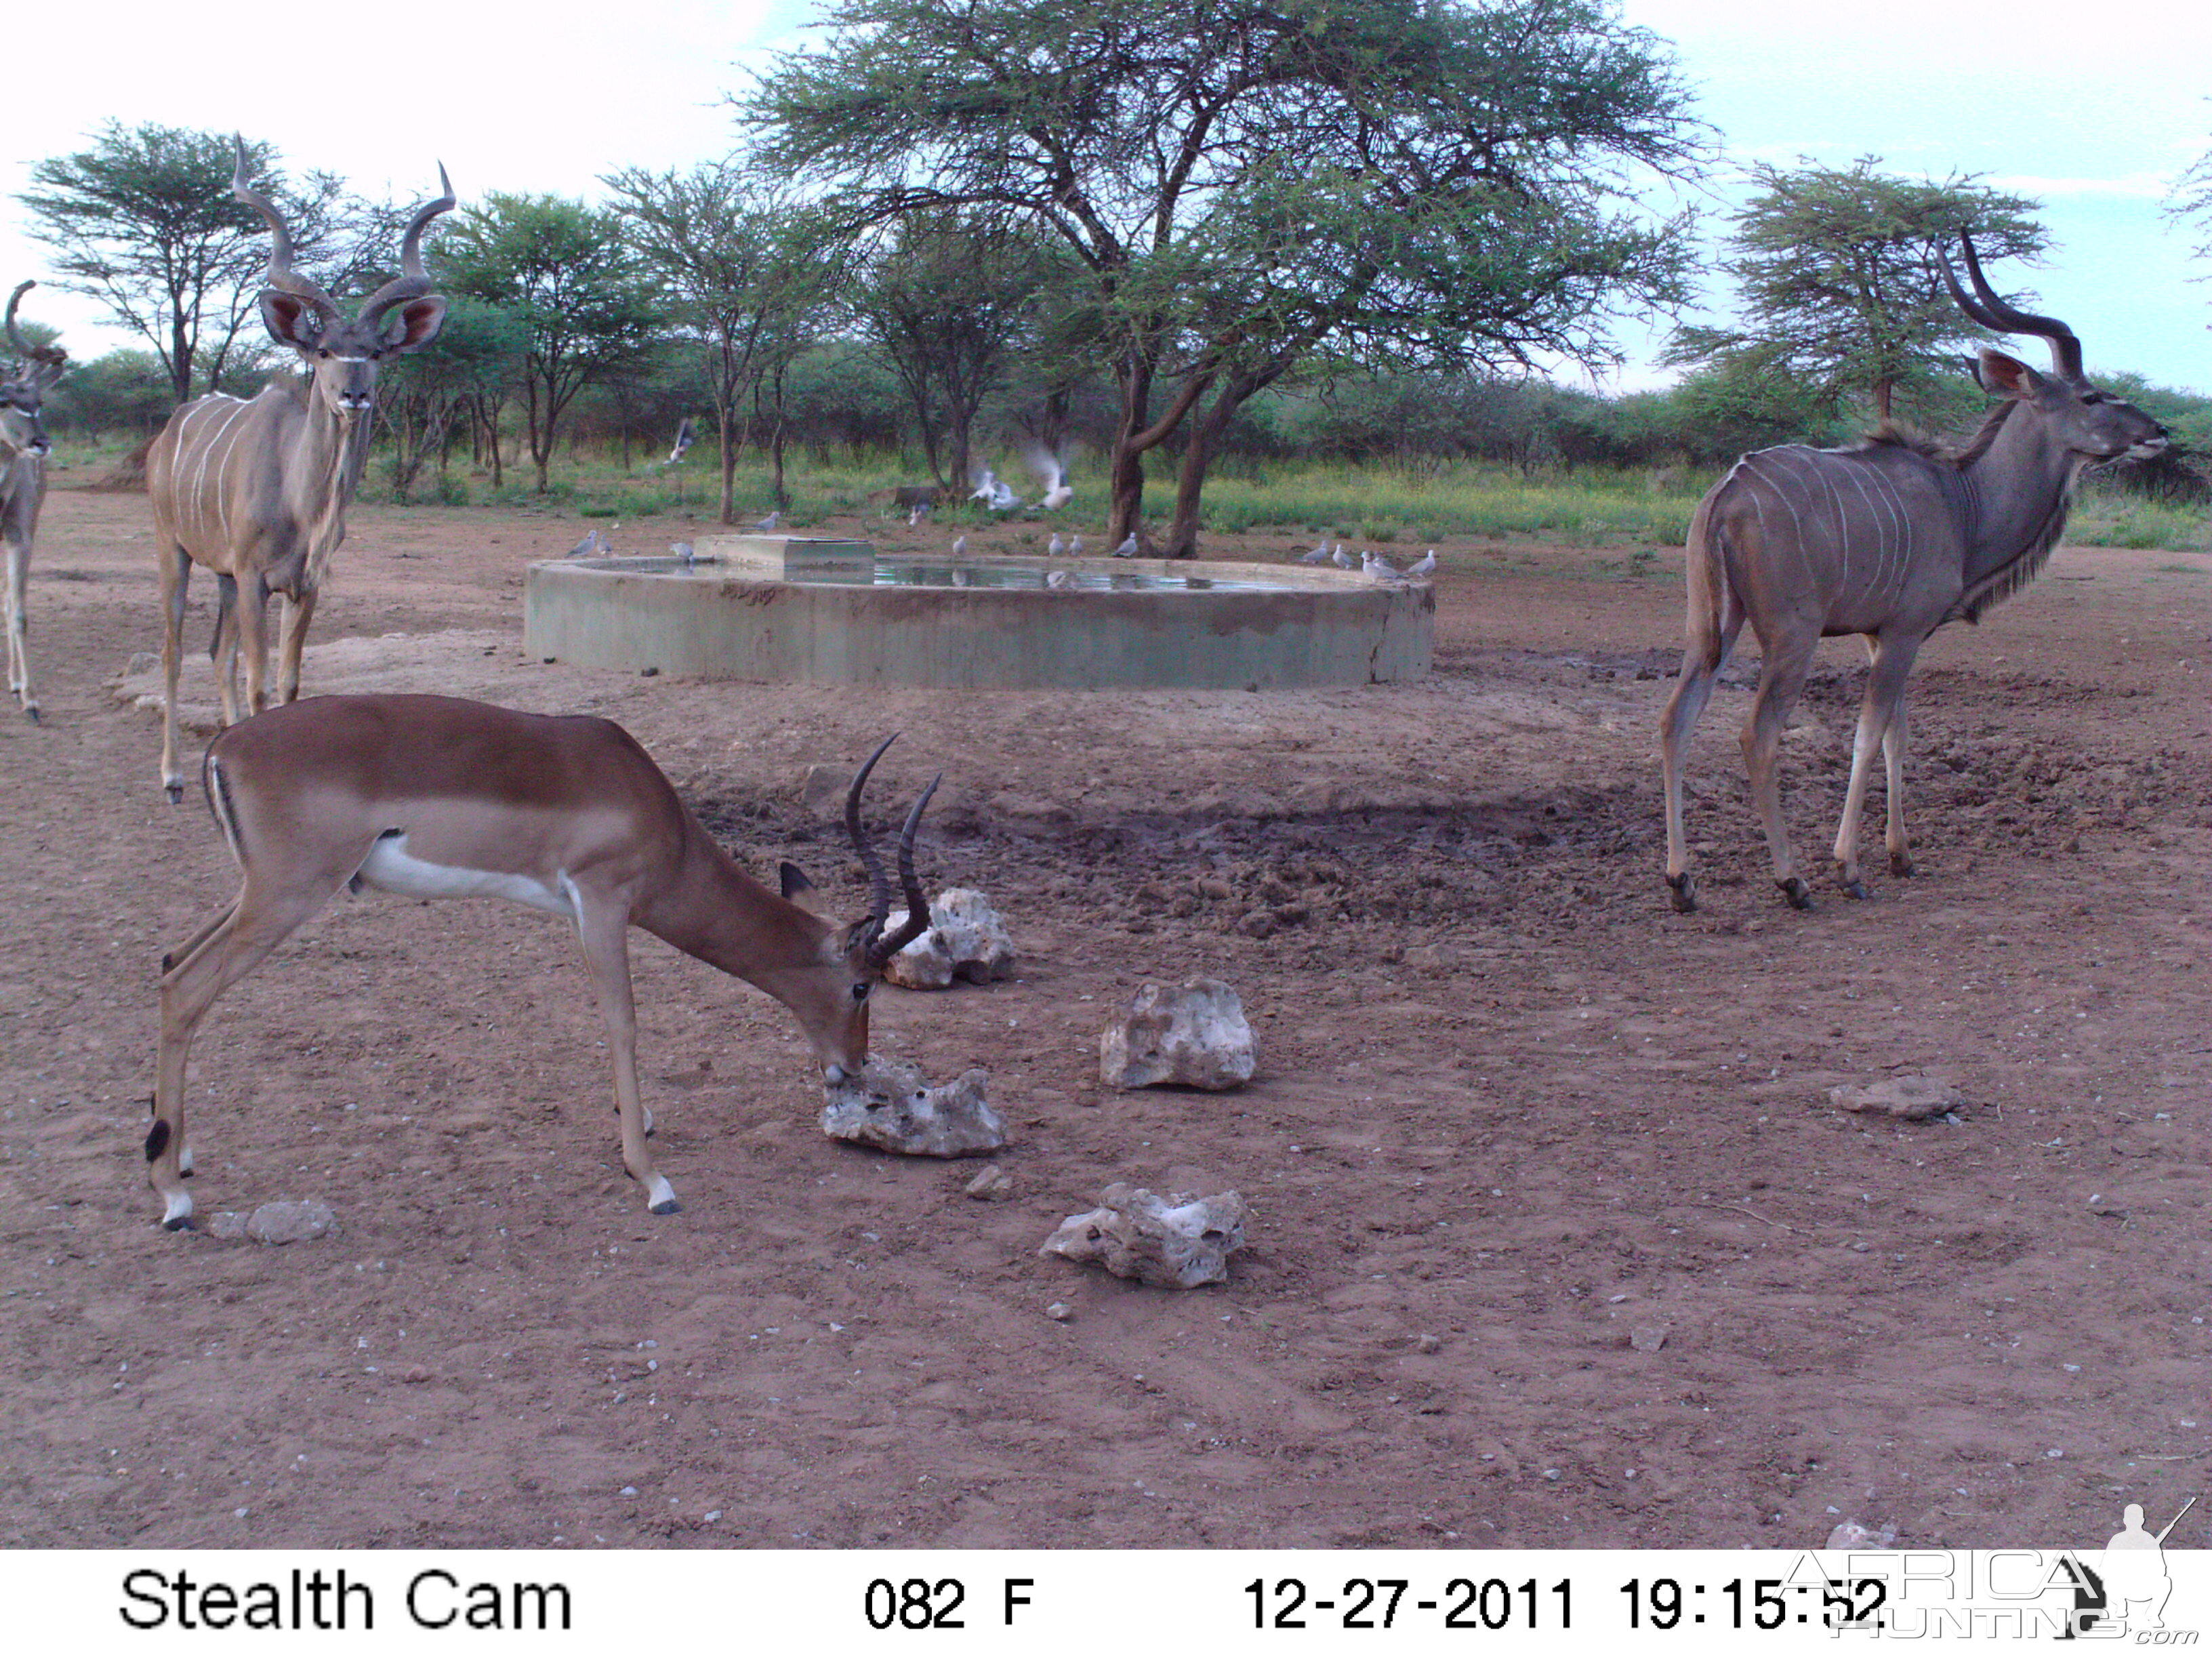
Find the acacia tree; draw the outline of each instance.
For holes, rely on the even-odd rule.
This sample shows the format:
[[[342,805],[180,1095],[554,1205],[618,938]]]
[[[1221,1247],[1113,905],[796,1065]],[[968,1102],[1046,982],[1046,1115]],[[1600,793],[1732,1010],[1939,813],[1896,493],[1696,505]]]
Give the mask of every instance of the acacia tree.
[[[1165,552],[1194,550],[1199,494],[1212,452],[1243,402],[1322,347],[1440,362],[1604,354],[1609,313],[1676,299],[1680,226],[1652,224],[1628,201],[1626,167],[1680,167],[1699,140],[1664,44],[1620,22],[1606,0],[1091,0],[1081,8],[1048,8],[1024,0],[845,0],[833,10],[826,47],[781,58],[738,102],[765,169],[842,186],[841,208],[857,222],[977,206],[1025,217],[1064,242],[1086,270],[1121,406],[1109,460],[1111,539],[1139,527],[1146,457],[1197,410]]]
[[[456,215],[439,247],[448,291],[486,301],[503,310],[524,332],[522,383],[529,450],[535,467],[537,493],[544,493],[561,418],[580,391],[630,362],[651,343],[659,323],[654,289],[624,243],[616,216],[556,196],[493,193]]]
[[[426,347],[391,364],[379,398],[392,440],[392,475],[395,495],[403,503],[429,454],[438,453],[441,475],[459,424],[480,418],[489,391],[495,409],[500,388],[512,378],[525,349],[526,335],[515,319],[489,302],[467,296],[454,296],[438,336]],[[495,416],[493,433],[495,489],[498,484]]]
[[[795,352],[786,349],[795,303],[803,314],[808,295],[824,300],[836,266],[811,267],[787,258],[787,247],[800,215],[771,191],[757,191],[743,173],[726,163],[708,163],[682,174],[631,168],[605,178],[630,239],[671,295],[672,318],[684,332],[704,347],[718,432],[721,523],[735,523],[734,468],[746,434],[745,403]],[[776,442],[777,499],[781,501],[780,441]]]
[[[943,212],[906,215],[854,283],[851,302],[856,320],[878,356],[892,368],[915,410],[928,464],[937,482],[965,489],[970,479],[973,427],[983,403],[1006,380],[1019,352],[1033,347],[1033,315],[1048,276],[1047,259],[1033,239],[990,216]]]
[[[1736,216],[1722,268],[1738,282],[1747,321],[1738,329],[1686,326],[1674,335],[1662,362],[1723,368],[1737,385],[1787,382],[1802,387],[1815,409],[1831,416],[1864,398],[1886,419],[1897,387],[1939,409],[1956,398],[1956,356],[1963,346],[1992,337],[1959,310],[1941,283],[1937,258],[1970,231],[1981,258],[2033,258],[2047,246],[2047,235],[2030,216],[2039,204],[1957,177],[1940,183],[1884,174],[1878,157],[1862,157],[1844,169],[1807,164],[1791,171],[1761,163],[1751,171],[1759,191]]]
[[[2197,234],[2203,238],[2193,251],[2197,258],[2212,262],[2212,149],[2209,149],[2176,179],[2161,210],[2166,216],[2179,222],[2194,222]],[[2209,273],[2200,280],[2212,280]]]
[[[258,214],[230,195],[235,153],[229,136],[146,124],[128,129],[111,119],[86,150],[37,161],[29,171],[33,187],[16,198],[31,215],[31,234],[58,254],[58,287],[96,299],[124,327],[148,340],[167,374],[177,402],[214,388],[240,356],[257,354],[254,336],[239,337],[252,316],[269,257],[268,228]],[[297,266],[320,281],[344,282],[328,258],[360,210],[345,202],[340,179],[311,171],[295,189],[276,173],[276,151],[264,142],[246,145],[249,173],[279,205],[294,237]]]

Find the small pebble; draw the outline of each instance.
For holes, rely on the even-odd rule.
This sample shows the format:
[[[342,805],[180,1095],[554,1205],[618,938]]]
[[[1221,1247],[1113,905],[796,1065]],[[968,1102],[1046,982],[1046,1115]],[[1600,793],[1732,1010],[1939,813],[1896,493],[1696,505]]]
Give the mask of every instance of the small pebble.
[[[1416,1346],[1419,1352],[1426,1354],[1432,1354],[1440,1351],[1443,1346],[1441,1339],[1431,1333],[1422,1333],[1417,1338]]]
[[[1064,1302],[1055,1301],[1047,1305],[1045,1311],[1047,1317],[1056,1322],[1066,1322],[1072,1317],[1072,1308]]]
[[[620,1490],[620,1495],[626,1497],[634,1497],[638,1495],[638,1489],[634,1486],[626,1486]]]

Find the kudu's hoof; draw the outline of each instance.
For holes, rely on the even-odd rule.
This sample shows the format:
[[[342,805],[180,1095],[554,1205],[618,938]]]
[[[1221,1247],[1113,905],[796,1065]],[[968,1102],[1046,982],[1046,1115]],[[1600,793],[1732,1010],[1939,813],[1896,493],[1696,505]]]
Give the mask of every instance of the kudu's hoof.
[[[1838,878],[1839,889],[1849,897],[1860,902],[1873,898],[1873,893],[1858,876],[1846,874],[1839,870]]]
[[[1893,853],[1890,856],[1889,863],[1892,874],[1900,878],[1911,878],[1917,873],[1915,865],[1909,855],[1902,853]]]
[[[1676,912],[1683,914],[1693,913],[1697,908],[1695,878],[1691,872],[1685,872],[1678,875],[1668,875],[1666,878],[1672,906]]]
[[[1793,876],[1777,882],[1777,885],[1792,907],[1801,910],[1811,910],[1817,908],[1812,890],[1809,886],[1802,878]]]

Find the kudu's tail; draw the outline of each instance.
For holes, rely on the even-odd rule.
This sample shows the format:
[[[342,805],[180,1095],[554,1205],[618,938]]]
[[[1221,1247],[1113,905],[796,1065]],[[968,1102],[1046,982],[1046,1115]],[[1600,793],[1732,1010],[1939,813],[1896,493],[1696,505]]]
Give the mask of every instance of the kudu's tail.
[[[1729,579],[1724,539],[1726,518],[1714,510],[1723,490],[1717,489],[1708,493],[1696,509],[1685,542],[1686,610],[1686,658],[1695,659],[1709,672],[1718,671],[1741,624],[1742,606]]]

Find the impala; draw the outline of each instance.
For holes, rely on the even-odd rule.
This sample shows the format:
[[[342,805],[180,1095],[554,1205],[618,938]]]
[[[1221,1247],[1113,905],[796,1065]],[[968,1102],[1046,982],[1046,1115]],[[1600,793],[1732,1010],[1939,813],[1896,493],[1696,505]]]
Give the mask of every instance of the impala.
[[[419,248],[424,228],[456,203],[441,166],[442,195],[417,211],[404,235],[400,275],[373,293],[349,320],[319,284],[292,270],[292,238],[276,206],[247,184],[243,143],[239,140],[232,194],[262,215],[273,238],[259,307],[273,338],[299,353],[310,374],[304,386],[272,385],[248,401],[216,392],[179,408],[149,450],[146,468],[165,625],[162,780],[172,802],[182,799],[184,780],[178,757],[176,702],[187,584],[195,562],[216,574],[219,599],[211,653],[216,658],[225,725],[240,720],[235,667],[243,642],[248,713],[266,705],[266,607],[271,593],[283,594],[278,691],[284,703],[296,699],[304,639],[329,561],[345,535],[344,516],[365,459],[379,361],[427,345],[441,328],[447,302],[432,295]]]
[[[15,360],[0,381],[0,544],[5,550],[5,622],[9,686],[29,720],[39,721],[40,706],[27,657],[26,592],[29,560],[46,489],[45,463],[51,449],[41,418],[42,397],[65,373],[66,354],[56,346],[33,347],[19,331],[15,317],[21,296],[36,283],[27,280],[15,289],[5,310],[5,332]]]
[[[1683,773],[1693,728],[1747,620],[1762,645],[1761,677],[1741,740],[1778,887],[1794,907],[1811,908],[1813,892],[1794,866],[1780,805],[1778,744],[1823,635],[1863,635],[1871,659],[1843,812],[1833,850],[1840,887],[1853,898],[1867,898],[1857,855],[1858,825],[1877,750],[1887,764],[1887,852],[1894,875],[1912,874],[1904,820],[1905,686],[1918,650],[1935,629],[1956,619],[1975,623],[1984,611],[2033,580],[2063,530],[2079,474],[2094,462],[2153,457],[2168,447],[2168,434],[2154,419],[2086,380],[2080,342],[2064,323],[2015,310],[1987,284],[1969,239],[1960,239],[1977,298],[1966,295],[1945,257],[1941,268],[1954,300],[1972,320],[1997,331],[2040,336],[2049,343],[2054,373],[2046,376],[1998,350],[1979,352],[1978,380],[2002,400],[1963,450],[1942,450],[1883,428],[1856,447],[1836,450],[1785,446],[1748,453],[1705,495],[1694,514],[1686,547],[1687,641],[1680,678],[1662,722],[1668,884],[1676,910],[1696,908],[1683,822]]]
[[[673,1189],[651,1161],[635,1064],[635,1022],[626,937],[633,924],[781,1000],[799,1019],[829,1084],[856,1073],[867,1058],[869,995],[889,959],[928,927],[928,908],[915,874],[915,836],[937,782],[924,789],[906,819],[896,854],[907,919],[886,934],[891,885],[860,823],[861,792],[888,738],[854,776],[845,803],[844,824],[871,882],[871,912],[862,921],[839,927],[793,900],[811,885],[793,865],[782,865],[781,895],[749,878],[690,813],[643,748],[621,727],[599,717],[538,715],[442,696],[377,695],[319,697],[284,706],[224,731],[209,748],[201,772],[208,804],[244,874],[238,896],[180,950],[163,957],[155,1120],[144,1141],[151,1184],[165,1202],[164,1227],[189,1225],[193,1206],[180,1178],[189,1169],[183,1110],[186,1063],[195,1030],[216,999],[343,890],[367,887],[415,897],[500,896],[566,918],[574,926],[608,1034],[624,1165],[656,1215],[678,1209]]]

